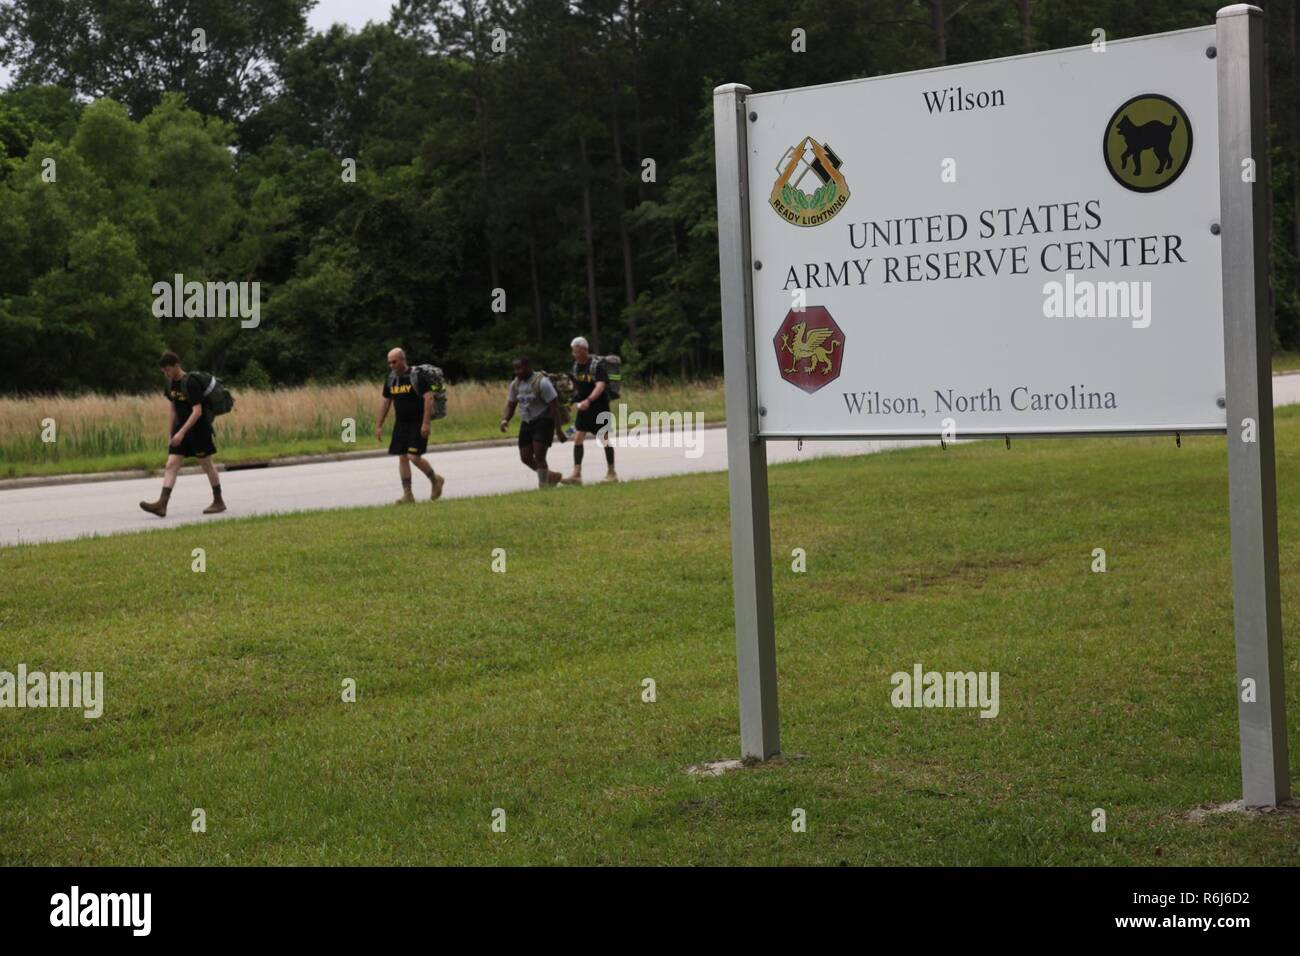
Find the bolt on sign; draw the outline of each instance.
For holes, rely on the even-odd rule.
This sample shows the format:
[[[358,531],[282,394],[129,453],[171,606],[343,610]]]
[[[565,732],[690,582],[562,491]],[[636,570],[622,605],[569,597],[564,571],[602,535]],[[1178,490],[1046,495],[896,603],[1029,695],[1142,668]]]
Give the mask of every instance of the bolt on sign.
[[[1096,432],[1221,431],[1225,429],[1221,238],[1211,231],[1220,214],[1216,61],[1206,56],[1213,27],[1090,47],[746,96],[749,209],[755,337],[768,340],[783,330],[795,296],[835,317],[845,352],[793,378],[787,350],[756,367],[760,433],[770,436],[934,437],[952,420],[958,436]],[[825,325],[810,319],[800,346],[824,334]]]
[[[1282,678],[1267,273],[1267,184],[1261,10],[1242,3],[1220,10],[1213,26],[963,65],[772,92],[731,84],[715,90],[719,234],[742,754],[765,759],[779,751],[765,440],[911,438],[1207,433],[1227,434],[1238,684],[1256,689],[1239,695],[1243,787],[1247,804],[1275,804],[1290,792]]]

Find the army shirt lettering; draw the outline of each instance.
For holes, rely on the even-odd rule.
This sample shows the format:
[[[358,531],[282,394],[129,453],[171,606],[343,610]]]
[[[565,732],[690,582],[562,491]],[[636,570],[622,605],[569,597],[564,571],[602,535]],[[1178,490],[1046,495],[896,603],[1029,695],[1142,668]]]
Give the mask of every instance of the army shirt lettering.
[[[412,374],[409,372],[386,380],[382,393],[383,397],[393,401],[396,421],[404,423],[422,423],[424,408],[423,396],[431,390],[423,382],[418,390],[412,382]]]

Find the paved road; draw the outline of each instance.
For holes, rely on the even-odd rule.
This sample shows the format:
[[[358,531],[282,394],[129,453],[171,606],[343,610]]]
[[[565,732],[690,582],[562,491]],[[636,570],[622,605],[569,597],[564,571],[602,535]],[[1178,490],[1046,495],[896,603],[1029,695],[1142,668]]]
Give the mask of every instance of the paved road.
[[[0,546],[154,529],[198,521],[213,521],[260,514],[391,504],[401,493],[396,460],[386,456],[222,473],[222,488],[229,510],[218,517],[200,514],[210,500],[206,478],[200,474],[181,476],[173,493],[167,518],[159,519],[140,511],[137,502],[158,498],[160,478],[68,484],[0,490]],[[536,490],[536,477],[520,463],[515,446],[429,452],[427,458],[445,479],[444,499]],[[629,480],[726,469],[725,428],[706,429],[699,435],[698,457],[689,458],[683,448],[618,448],[616,455],[620,479]],[[771,443],[768,460],[773,463],[825,455],[857,455],[919,442],[806,442],[800,452],[794,442]],[[588,478],[595,481],[604,476],[604,454],[589,440],[586,465]],[[572,463],[571,444],[551,448],[550,465],[569,471]],[[428,481],[417,473],[412,484],[418,498],[428,497]],[[562,487],[548,494],[581,494],[581,489]]]
[[[203,475],[181,476],[165,520],[141,512],[136,502],[158,498],[159,478],[54,485],[0,491],[0,546],[139,531],[198,521],[214,521],[249,515],[389,504],[400,494],[395,460],[379,457],[222,473],[222,486],[230,509],[220,517],[200,514],[210,499]],[[536,478],[518,462],[516,449],[511,446],[432,452],[428,459],[447,480],[443,497],[452,498],[506,493],[536,489]],[[619,475],[626,480],[727,469],[724,429],[707,429],[700,435],[699,457],[689,458],[683,448],[619,448],[617,455]],[[768,444],[768,460],[772,463],[834,455],[858,455],[930,442],[806,442],[800,452],[792,441]],[[1275,405],[1300,403],[1300,374],[1274,377]],[[603,456],[595,444],[588,444],[588,473],[595,479],[603,474]],[[551,464],[568,470],[572,460],[570,445],[552,447]],[[428,494],[428,483],[417,473],[413,486],[421,497]],[[555,494],[581,494],[579,489],[559,488]]]

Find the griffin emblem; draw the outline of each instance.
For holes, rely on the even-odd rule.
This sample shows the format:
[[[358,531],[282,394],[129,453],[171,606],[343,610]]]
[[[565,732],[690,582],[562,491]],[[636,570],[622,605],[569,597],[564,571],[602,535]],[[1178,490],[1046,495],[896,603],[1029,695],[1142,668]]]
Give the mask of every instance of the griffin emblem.
[[[833,332],[829,327],[817,328],[809,330],[806,321],[800,321],[792,327],[793,341],[786,333],[781,335],[781,350],[791,352],[790,367],[781,369],[786,373],[796,372],[797,363],[803,359],[809,359],[808,363],[802,371],[806,373],[814,373],[821,366],[820,374],[829,374],[834,367],[830,357],[838,346],[842,346],[842,341],[832,338]],[[829,340],[829,348],[824,344]]]

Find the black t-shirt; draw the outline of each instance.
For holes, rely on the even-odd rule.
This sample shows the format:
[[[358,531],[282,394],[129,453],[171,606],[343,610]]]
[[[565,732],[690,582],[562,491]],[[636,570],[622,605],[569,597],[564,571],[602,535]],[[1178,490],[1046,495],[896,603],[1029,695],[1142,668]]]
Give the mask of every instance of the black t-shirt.
[[[606,382],[606,389],[594,404],[607,403],[609,399],[608,386],[609,379],[604,364],[589,358],[588,362],[581,364],[574,362],[572,375],[575,385],[575,403],[588,399],[594,390],[597,382]],[[591,368],[595,366],[594,372]]]
[[[424,405],[423,396],[430,391],[429,386],[421,381],[419,391],[412,385],[412,375],[409,371],[402,375],[396,376],[395,384],[392,384],[392,377],[386,381],[382,392],[384,398],[392,399],[395,412],[395,421],[403,423],[423,423]]]
[[[194,407],[201,405],[207,382],[202,373],[191,372],[175,383],[169,382],[164,389],[164,396],[173,403],[172,435],[188,420]],[[200,418],[195,427],[204,427],[205,418]]]
[[[169,382],[164,389],[164,394],[173,404],[175,412],[182,422],[189,416],[194,406],[201,404],[205,385],[197,373],[188,373],[178,382]]]

